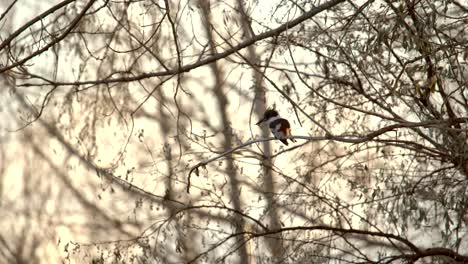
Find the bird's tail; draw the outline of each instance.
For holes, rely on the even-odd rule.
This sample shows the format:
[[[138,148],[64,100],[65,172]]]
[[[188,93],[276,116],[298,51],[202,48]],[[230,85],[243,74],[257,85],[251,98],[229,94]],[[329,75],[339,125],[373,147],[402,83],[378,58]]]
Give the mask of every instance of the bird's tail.
[[[279,139],[283,144],[288,145],[287,139]]]

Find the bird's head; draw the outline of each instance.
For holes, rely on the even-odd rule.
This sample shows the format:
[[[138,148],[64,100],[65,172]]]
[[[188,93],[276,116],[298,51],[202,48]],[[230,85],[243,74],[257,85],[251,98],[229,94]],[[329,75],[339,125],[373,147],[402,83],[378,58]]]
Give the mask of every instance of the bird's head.
[[[279,112],[272,108],[273,109],[267,109],[264,114],[263,118],[256,123],[256,125],[259,125],[264,122],[274,117],[278,117],[279,116]]]

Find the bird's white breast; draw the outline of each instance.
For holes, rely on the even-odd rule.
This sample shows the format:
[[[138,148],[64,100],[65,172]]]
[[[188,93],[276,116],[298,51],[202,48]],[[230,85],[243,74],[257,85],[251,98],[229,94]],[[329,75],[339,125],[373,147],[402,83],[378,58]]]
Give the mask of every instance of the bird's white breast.
[[[268,126],[273,122],[281,118],[278,116],[273,117],[269,118],[266,122]]]

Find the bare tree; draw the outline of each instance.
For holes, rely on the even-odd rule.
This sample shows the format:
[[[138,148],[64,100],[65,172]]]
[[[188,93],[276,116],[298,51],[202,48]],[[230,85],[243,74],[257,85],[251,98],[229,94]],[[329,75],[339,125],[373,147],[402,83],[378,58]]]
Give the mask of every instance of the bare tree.
[[[57,3],[27,4],[12,0],[1,4],[0,35],[1,112],[4,123],[0,136],[1,209],[7,216],[0,221],[8,229],[0,233],[0,260],[9,263],[68,262],[99,263],[331,263],[394,263],[423,261],[434,263],[468,262],[468,146],[468,86],[466,4],[456,1],[344,1],[141,1],[67,0]],[[273,106],[290,122],[296,143],[284,147],[266,128],[253,125],[266,108]]]

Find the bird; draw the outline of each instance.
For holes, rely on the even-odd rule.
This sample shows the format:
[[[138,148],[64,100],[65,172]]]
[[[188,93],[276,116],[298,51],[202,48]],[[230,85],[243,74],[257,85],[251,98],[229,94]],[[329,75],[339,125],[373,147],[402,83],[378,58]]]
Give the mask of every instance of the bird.
[[[280,141],[286,145],[288,145],[287,138],[285,137],[291,136],[291,128],[290,124],[288,120],[280,117],[278,112],[274,109],[267,109],[264,114],[263,118],[261,120],[256,123],[256,125],[259,125],[265,122],[267,123],[271,131],[275,138],[280,140]],[[293,142],[296,142],[296,140],[292,138],[289,139]]]

